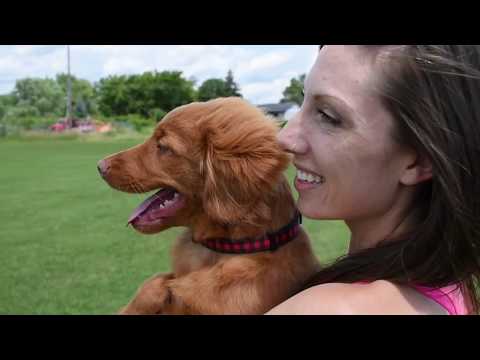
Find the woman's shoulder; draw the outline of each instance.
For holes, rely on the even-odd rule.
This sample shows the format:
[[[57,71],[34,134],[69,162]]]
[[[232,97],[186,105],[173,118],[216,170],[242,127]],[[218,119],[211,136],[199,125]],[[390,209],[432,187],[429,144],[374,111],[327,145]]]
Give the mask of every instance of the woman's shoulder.
[[[443,309],[413,289],[404,286],[400,286],[385,280],[379,280],[368,283],[357,283],[353,284],[333,283],[324,284],[315,286],[301,292],[271,310],[266,314],[312,315],[346,315],[403,314],[407,315],[424,314],[440,314],[444,313]]]

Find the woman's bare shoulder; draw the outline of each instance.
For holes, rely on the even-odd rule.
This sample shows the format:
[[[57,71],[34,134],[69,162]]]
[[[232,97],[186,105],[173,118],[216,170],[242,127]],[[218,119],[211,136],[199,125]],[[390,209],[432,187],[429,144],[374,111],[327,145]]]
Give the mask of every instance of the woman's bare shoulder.
[[[427,299],[423,298],[410,289],[396,285],[388,281],[380,280],[367,284],[348,284],[334,283],[324,284],[312,287],[296,295],[269,311],[267,315],[359,315],[388,314],[417,314],[436,313],[440,310],[435,304],[431,304]]]

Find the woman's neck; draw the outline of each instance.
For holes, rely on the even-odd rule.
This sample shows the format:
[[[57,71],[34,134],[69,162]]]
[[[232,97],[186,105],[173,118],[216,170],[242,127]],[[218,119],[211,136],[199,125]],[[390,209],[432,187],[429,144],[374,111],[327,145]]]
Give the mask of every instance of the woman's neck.
[[[412,197],[406,195],[403,200],[398,202],[384,213],[378,216],[367,218],[348,220],[345,221],[351,232],[351,237],[349,247],[349,254],[355,253],[364,249],[374,247],[383,240],[388,239],[393,239],[400,235],[404,234],[412,229],[416,224],[418,217],[417,213],[412,208]]]

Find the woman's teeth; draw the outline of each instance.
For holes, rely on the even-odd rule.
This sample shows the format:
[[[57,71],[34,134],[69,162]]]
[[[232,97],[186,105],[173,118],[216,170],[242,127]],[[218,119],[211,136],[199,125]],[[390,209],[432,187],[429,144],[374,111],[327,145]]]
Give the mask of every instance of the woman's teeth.
[[[297,178],[302,181],[317,184],[322,184],[325,182],[325,178],[323,176],[319,176],[312,174],[299,170],[297,170]]]

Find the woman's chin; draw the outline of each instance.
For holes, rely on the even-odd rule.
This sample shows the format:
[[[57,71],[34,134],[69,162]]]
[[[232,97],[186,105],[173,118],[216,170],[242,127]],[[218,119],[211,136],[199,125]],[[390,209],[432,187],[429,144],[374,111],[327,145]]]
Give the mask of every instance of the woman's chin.
[[[304,200],[300,197],[297,202],[297,207],[301,214],[305,217],[310,219],[325,220],[329,220],[338,219],[331,211],[331,209],[323,209],[319,207],[317,202],[313,202],[310,200]]]

